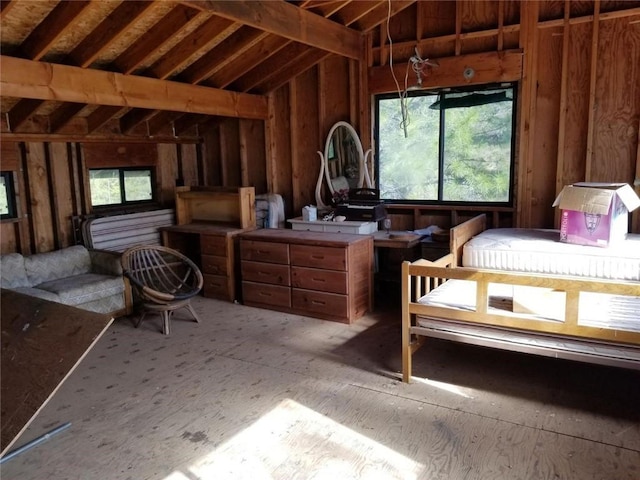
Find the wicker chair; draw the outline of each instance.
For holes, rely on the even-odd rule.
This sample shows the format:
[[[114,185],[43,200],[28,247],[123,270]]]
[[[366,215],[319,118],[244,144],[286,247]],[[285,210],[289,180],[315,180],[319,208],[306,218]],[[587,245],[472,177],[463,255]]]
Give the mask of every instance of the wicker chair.
[[[194,262],[178,251],[163,246],[136,246],[125,251],[122,256],[122,263],[125,276],[130,279],[136,291],[142,299],[143,310],[135,326],[139,326],[148,312],[159,312],[163,321],[163,333],[167,336],[170,332],[170,317],[175,310],[182,308],[187,308],[197,322],[201,321],[190,304],[190,298],[199,293],[203,285],[203,276],[199,269]]]

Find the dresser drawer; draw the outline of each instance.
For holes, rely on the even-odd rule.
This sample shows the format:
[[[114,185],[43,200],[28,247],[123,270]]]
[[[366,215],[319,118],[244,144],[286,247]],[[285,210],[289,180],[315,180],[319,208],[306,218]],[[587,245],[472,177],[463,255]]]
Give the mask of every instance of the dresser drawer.
[[[228,274],[227,265],[227,258],[218,256],[210,255],[204,255],[204,253],[201,257],[202,268],[202,272],[210,274],[226,276]]]
[[[346,271],[347,263],[347,254],[346,249],[333,247],[323,247],[303,245],[291,245],[291,265],[300,266]]]
[[[343,294],[347,294],[347,272],[332,270],[328,270],[300,267],[291,267],[291,285],[298,288]]]
[[[246,260],[282,264],[289,264],[289,248],[288,244],[280,243],[272,243],[268,242],[241,240],[241,256],[242,260]]]
[[[292,306],[295,310],[308,312],[314,314],[320,315],[324,318],[336,317],[342,319],[348,319],[348,297],[343,295],[298,289],[292,289]]]
[[[242,282],[243,290],[243,302],[248,305],[255,304],[267,305],[281,307],[291,308],[291,290],[289,287],[244,281]]]
[[[216,298],[222,298],[228,300],[232,300],[230,291],[229,290],[229,284],[228,277],[224,276],[207,274],[203,274],[204,279],[203,290],[203,294],[205,297]]]
[[[290,286],[290,279],[289,266],[287,265],[265,263],[263,262],[243,261],[241,265],[241,271],[242,279],[246,281],[259,282],[271,284]]]
[[[201,254],[206,254],[222,256],[227,256],[227,237],[222,235],[201,235],[200,240]]]

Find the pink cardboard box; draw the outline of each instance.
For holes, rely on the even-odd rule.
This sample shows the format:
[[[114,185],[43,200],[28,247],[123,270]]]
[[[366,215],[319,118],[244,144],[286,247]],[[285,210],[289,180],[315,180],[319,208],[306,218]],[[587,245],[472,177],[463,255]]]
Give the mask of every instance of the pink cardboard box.
[[[560,229],[560,241],[570,243],[603,247],[610,246],[618,240],[624,239],[628,231],[628,213],[640,206],[640,199],[628,184],[614,183],[593,183],[581,182],[564,188],[552,205],[559,206],[562,210]]]

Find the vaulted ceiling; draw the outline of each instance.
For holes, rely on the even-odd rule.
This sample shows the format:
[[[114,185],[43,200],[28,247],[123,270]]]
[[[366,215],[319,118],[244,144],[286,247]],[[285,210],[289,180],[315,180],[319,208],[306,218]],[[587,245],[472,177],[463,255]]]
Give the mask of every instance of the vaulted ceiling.
[[[3,132],[54,134],[67,132],[156,135],[162,133],[178,136],[219,116],[267,118],[266,95],[332,54],[360,60],[365,50],[364,33],[382,24],[388,17],[411,5],[413,1],[361,0],[251,1],[185,0],[181,1],[83,0],[1,0],[1,102]]]

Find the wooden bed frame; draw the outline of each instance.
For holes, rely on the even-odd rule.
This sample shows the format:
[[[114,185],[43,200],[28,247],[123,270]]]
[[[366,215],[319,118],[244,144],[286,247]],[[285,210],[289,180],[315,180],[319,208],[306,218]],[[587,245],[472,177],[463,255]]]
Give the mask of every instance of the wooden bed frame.
[[[450,237],[451,253],[436,261],[421,260],[402,263],[402,337],[403,381],[410,382],[412,367],[412,355],[424,342],[427,336],[491,347],[636,369],[640,370],[640,332],[583,325],[578,323],[580,294],[601,293],[640,298],[640,282],[603,280],[590,278],[511,272],[460,267],[463,244],[486,228],[486,215],[481,215],[451,229]],[[552,322],[536,316],[489,308],[489,284],[503,284],[545,288],[566,293],[563,321]],[[475,310],[418,303],[419,299],[450,279],[474,281],[476,285]],[[428,326],[420,326],[416,321],[417,316],[429,319]]]

